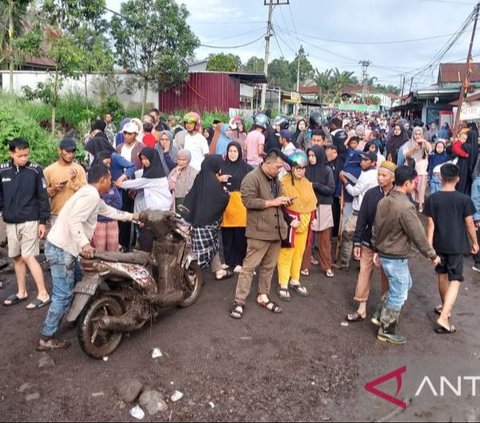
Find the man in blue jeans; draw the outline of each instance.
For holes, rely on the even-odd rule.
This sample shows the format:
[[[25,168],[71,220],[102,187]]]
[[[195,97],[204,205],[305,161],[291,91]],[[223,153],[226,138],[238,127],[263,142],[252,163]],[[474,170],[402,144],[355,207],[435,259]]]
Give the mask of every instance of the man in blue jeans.
[[[79,255],[91,259],[94,255],[94,249],[90,244],[94,231],[98,215],[102,215],[111,219],[123,221],[138,220],[138,213],[129,213],[118,210],[106,205],[100,197],[111,188],[111,175],[108,167],[103,164],[93,164],[88,173],[88,184],[81,187],[64,205],[47,237],[47,241],[45,245],[45,254],[50,266],[53,288],[51,305],[41,330],[41,337],[37,346],[37,351],[44,351],[63,348],[67,348],[71,342],[63,340],[54,337],[63,316],[68,310],[74,291],[74,286],[81,276],[78,270],[77,260]]]
[[[396,186],[389,196],[381,200],[378,204],[372,234],[372,243],[375,252],[374,263],[381,266],[388,279],[389,286],[380,315],[380,326],[377,336],[379,340],[396,344],[406,344],[406,338],[395,331],[402,307],[407,299],[409,291],[412,285],[412,280],[408,265],[408,258],[414,255],[412,249],[412,242],[425,257],[431,260],[433,265],[438,265],[441,261],[426,237],[424,228],[418,217],[413,204],[409,201],[408,196],[414,190],[417,173],[413,168],[406,166],[398,166],[395,171],[395,182]]]

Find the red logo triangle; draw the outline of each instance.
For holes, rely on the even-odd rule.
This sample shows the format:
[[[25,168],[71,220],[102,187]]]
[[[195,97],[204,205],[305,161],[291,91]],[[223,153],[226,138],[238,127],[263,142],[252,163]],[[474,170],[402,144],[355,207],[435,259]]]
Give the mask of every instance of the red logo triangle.
[[[403,375],[406,371],[406,365],[400,368],[384,375],[364,385],[364,389],[369,392],[395,405],[405,409],[407,408],[407,404],[395,397],[399,394],[402,387],[402,381]],[[395,396],[392,396],[383,391],[376,388],[379,385],[395,377],[397,385]]]

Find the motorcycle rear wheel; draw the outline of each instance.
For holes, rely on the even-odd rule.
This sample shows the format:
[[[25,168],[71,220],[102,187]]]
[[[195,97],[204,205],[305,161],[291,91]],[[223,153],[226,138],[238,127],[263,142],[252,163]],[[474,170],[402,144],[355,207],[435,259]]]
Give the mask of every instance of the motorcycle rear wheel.
[[[185,308],[190,306],[194,304],[198,299],[201,293],[203,285],[203,278],[201,269],[197,262],[192,262],[188,269],[184,270],[183,276],[187,285],[192,287],[189,295],[183,300],[179,304],[180,308]]]
[[[108,331],[100,328],[96,320],[102,316],[108,315],[111,316],[119,316],[123,314],[123,306],[119,300],[111,296],[102,296],[95,300],[85,309],[80,318],[77,333],[80,346],[85,353],[93,358],[100,359],[113,353],[121,342],[123,335],[122,333]]]

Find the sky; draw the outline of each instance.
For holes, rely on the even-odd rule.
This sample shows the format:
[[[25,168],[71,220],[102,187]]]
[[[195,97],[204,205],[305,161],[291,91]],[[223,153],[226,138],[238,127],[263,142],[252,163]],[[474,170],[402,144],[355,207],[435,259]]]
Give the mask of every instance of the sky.
[[[404,76],[405,91],[434,84],[438,74],[438,55],[447,48],[474,9],[476,1],[469,0],[289,0],[289,5],[275,6],[272,13],[273,35],[270,44],[270,60],[282,57],[290,61],[294,59],[299,47],[303,46],[313,67],[321,71],[336,67],[341,71],[352,71],[360,81],[362,69],[359,60],[369,60],[368,77],[377,77],[377,83],[400,86]],[[187,20],[191,28],[203,45],[196,50],[197,59],[203,59],[212,53],[232,53],[240,56],[244,64],[251,56],[264,57],[268,9],[263,0],[175,0],[186,5],[190,15]],[[441,62],[465,62],[474,22],[470,22],[441,60]],[[472,53],[475,61],[480,61],[480,27],[479,23]],[[107,0],[107,7],[120,12],[121,0]],[[288,0],[279,0],[284,4]]]

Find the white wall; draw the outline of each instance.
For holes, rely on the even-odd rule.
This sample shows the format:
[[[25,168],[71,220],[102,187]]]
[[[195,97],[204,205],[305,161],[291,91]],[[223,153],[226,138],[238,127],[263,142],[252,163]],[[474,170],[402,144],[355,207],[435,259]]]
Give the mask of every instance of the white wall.
[[[131,95],[122,91],[130,76],[124,74],[115,74],[115,81],[111,81],[110,87],[126,107],[138,105],[142,104],[143,90],[136,87]],[[14,91],[18,94],[22,94],[22,87],[27,86],[35,90],[38,82],[46,83],[49,79],[51,74],[41,71],[14,71],[13,85]],[[106,81],[104,76],[92,74],[87,76],[88,96],[93,99],[99,97],[99,87],[102,81]],[[84,78],[77,80],[73,78],[69,78],[64,81],[61,91],[63,93],[78,91],[80,94],[84,94]],[[8,71],[0,71],[1,77],[1,86],[3,90],[9,91],[10,87],[10,75]],[[158,108],[158,93],[150,88],[147,94],[147,103]]]

